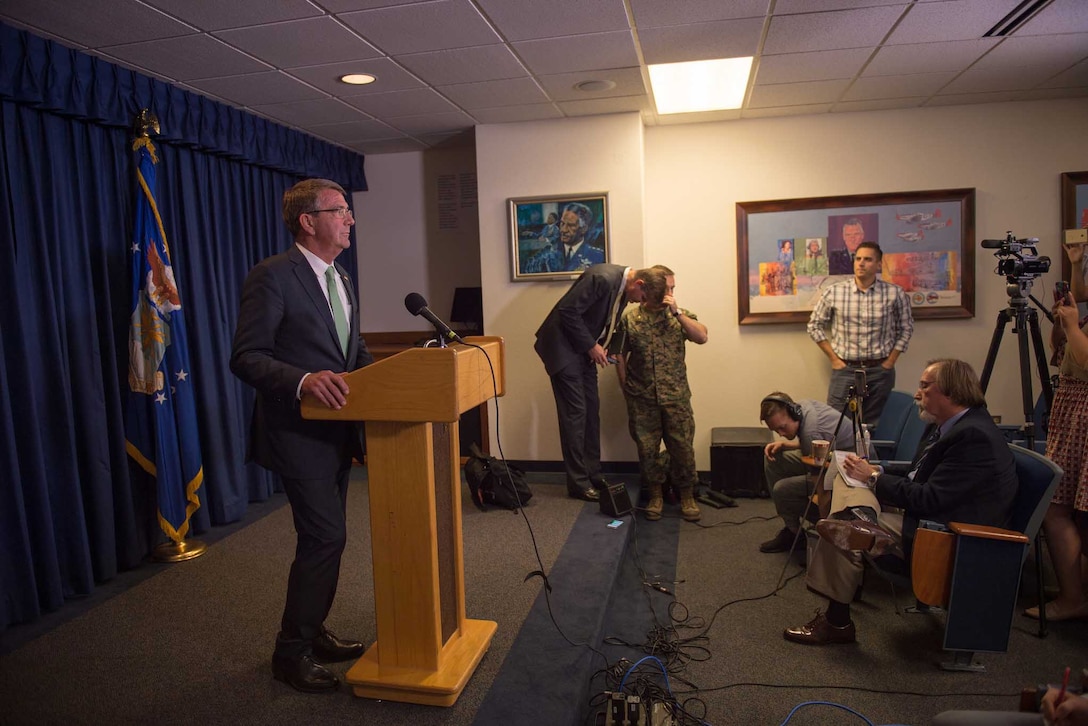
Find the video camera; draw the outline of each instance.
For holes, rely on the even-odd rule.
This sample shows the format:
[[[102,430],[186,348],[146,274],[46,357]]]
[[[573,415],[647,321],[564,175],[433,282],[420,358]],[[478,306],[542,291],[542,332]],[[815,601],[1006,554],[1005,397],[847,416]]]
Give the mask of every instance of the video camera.
[[[998,250],[993,254],[999,258],[996,274],[1002,275],[1008,278],[1010,282],[1022,278],[1029,278],[1033,279],[1049,271],[1051,262],[1050,258],[1046,256],[1039,256],[1037,252],[1038,238],[1016,239],[1010,230],[1004,240],[982,240],[981,244],[983,248]]]

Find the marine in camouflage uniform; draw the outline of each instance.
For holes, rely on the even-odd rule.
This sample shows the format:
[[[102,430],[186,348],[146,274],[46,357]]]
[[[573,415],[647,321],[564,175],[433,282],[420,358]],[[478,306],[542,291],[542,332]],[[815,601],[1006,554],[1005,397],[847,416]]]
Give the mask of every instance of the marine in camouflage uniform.
[[[650,300],[626,310],[608,351],[617,358],[617,367],[628,410],[629,429],[638,451],[642,480],[649,488],[649,499],[645,512],[647,520],[659,520],[663,507],[663,486],[668,474],[680,490],[682,516],[689,521],[699,520],[700,512],[694,498],[694,486],[698,481],[693,443],[695,429],[685,362],[686,344],[688,340],[701,344],[707,341],[706,328],[690,310],[677,307],[673,296],[674,274],[665,267],[668,283],[664,299],[655,303]],[[659,452],[663,440],[668,454]]]

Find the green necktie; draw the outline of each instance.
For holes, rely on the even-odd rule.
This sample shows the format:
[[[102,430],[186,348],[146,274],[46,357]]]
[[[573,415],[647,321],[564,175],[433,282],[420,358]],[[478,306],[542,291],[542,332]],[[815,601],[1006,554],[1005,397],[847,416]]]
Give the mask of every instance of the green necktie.
[[[325,275],[330,306],[332,310],[335,325],[343,353],[346,357],[348,344],[349,328],[344,309],[339,296],[336,281],[336,269],[330,265],[326,270]]]

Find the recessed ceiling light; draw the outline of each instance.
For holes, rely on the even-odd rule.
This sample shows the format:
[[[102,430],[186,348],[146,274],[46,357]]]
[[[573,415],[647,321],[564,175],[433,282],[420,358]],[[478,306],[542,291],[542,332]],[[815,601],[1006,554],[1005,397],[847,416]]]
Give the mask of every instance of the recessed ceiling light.
[[[609,80],[589,80],[575,84],[574,89],[585,92],[598,92],[607,91],[616,87],[616,82]]]
[[[648,67],[658,114],[684,113],[740,108],[746,91],[753,58],[749,57],[734,58],[652,65]]]
[[[375,75],[363,73],[358,73],[356,74],[347,74],[340,77],[339,80],[344,83],[354,85],[364,85],[372,83],[377,80]]]

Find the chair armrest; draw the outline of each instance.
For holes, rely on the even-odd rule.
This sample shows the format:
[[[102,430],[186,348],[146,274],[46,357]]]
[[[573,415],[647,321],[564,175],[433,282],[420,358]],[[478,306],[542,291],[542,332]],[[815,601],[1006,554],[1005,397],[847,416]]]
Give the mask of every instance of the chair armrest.
[[[878,458],[883,458],[894,455],[897,446],[897,442],[890,440],[871,440],[871,445]]]
[[[1030,541],[1027,536],[1020,532],[1006,529],[982,525],[953,522],[948,525],[950,530],[957,535],[1026,544]]]

